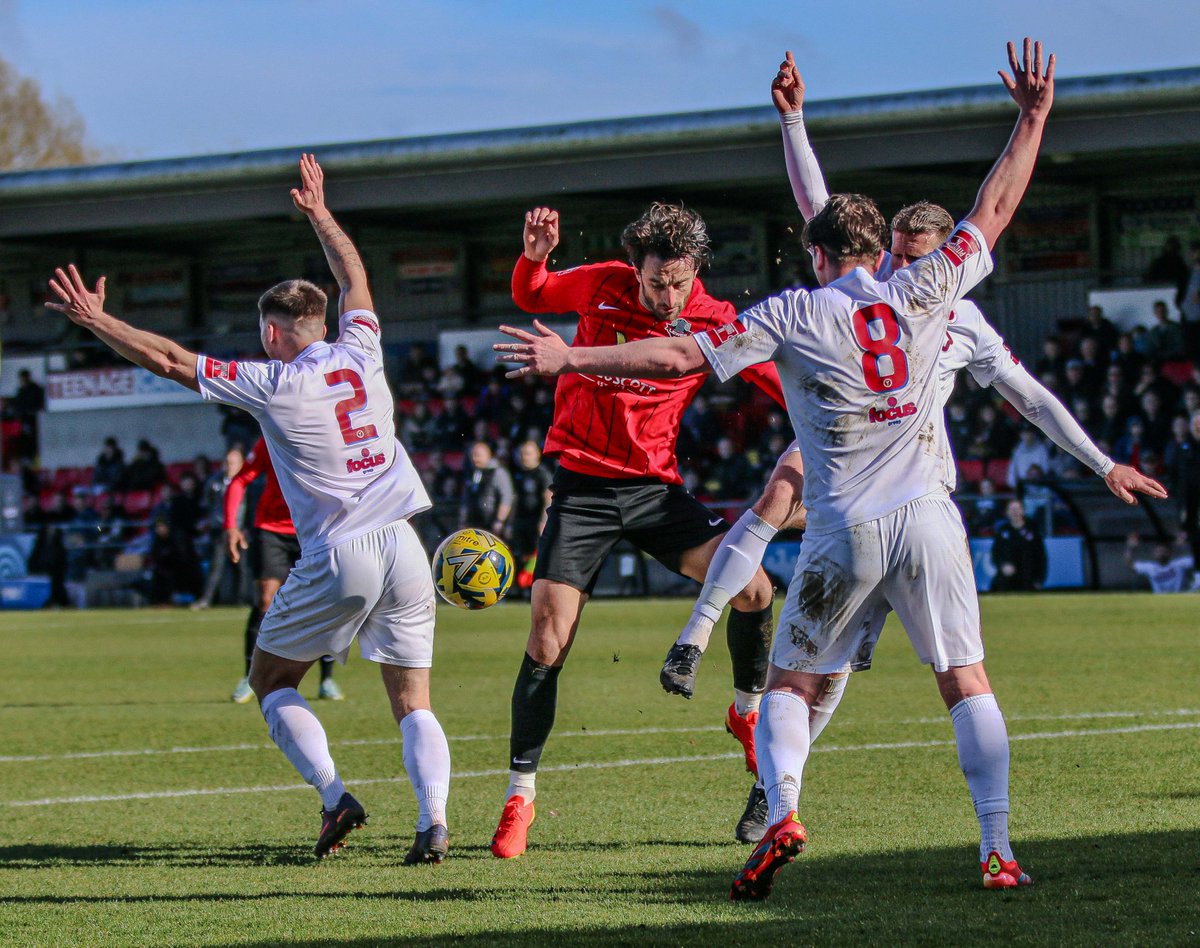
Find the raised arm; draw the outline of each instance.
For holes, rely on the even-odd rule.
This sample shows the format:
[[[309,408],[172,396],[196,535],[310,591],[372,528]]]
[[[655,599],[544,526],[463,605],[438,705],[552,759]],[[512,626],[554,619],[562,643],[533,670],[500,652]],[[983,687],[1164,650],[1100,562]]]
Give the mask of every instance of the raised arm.
[[[711,367],[692,336],[644,339],[615,346],[569,347],[562,338],[535,319],[532,333],[510,326],[501,326],[500,331],[516,339],[518,343],[501,343],[493,345],[499,363],[521,363],[522,367],[507,373],[508,378],[518,378],[533,374],[555,376],[573,372],[627,378],[673,378],[699,371],[710,371]]]
[[[339,315],[354,310],[374,311],[366,271],[356,247],[334,219],[326,207],[323,186],[323,171],[313,155],[303,153],[299,164],[302,188],[290,190],[295,205],[309,220],[319,239],[331,270],[340,288]]]
[[[787,50],[785,61],[781,64],[771,86],[773,103],[780,114],[786,168],[796,204],[806,222],[819,212],[828,199],[829,193],[814,152],[809,142],[803,120],[802,108],[805,86],[791,52]]]
[[[1013,77],[1002,70],[998,74],[1020,110],[1015,127],[1005,148],[982,185],[974,207],[965,219],[977,227],[991,248],[1008,225],[1029,184],[1046,122],[1053,100],[1055,57],[1052,53],[1043,73],[1043,50],[1041,42],[1032,43],[1025,37],[1022,61],[1018,62],[1015,45],[1008,43],[1008,54]]]
[[[167,378],[195,391],[200,391],[197,376],[197,355],[166,338],[134,327],[104,312],[105,277],[100,277],[94,290],[88,289],[74,264],[66,269],[56,269],[54,278],[49,281],[49,288],[61,299],[60,303],[46,302],[46,307],[64,314],[73,322],[88,330],[121,356],[161,377]]]
[[[1129,504],[1136,504],[1135,492],[1162,499],[1168,495],[1160,483],[1128,466],[1115,463],[1101,452],[1060,400],[1022,368],[992,382],[993,387],[1025,417],[1057,445],[1100,476],[1115,496]]]

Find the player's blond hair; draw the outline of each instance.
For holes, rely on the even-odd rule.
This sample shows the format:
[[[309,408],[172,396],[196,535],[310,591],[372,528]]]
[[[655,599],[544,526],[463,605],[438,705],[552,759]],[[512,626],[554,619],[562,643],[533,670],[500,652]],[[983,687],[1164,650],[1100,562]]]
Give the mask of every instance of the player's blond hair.
[[[954,219],[946,209],[927,201],[920,201],[902,208],[892,219],[891,230],[907,235],[930,234],[934,235],[939,243],[946,241],[954,227]]]
[[[258,304],[260,317],[275,316],[297,323],[312,320],[318,320],[323,324],[326,314],[327,296],[318,286],[306,280],[295,279],[282,282],[271,288],[260,297]]]
[[[655,255],[666,261],[678,259],[689,259],[697,270],[707,262],[711,254],[710,241],[704,219],[696,212],[679,205],[654,202],[640,218],[625,227],[621,235],[621,243],[632,265],[640,271],[647,256]]]
[[[874,200],[861,194],[844,193],[831,195],[821,211],[808,221],[803,232],[803,243],[807,249],[819,245],[834,264],[848,260],[865,259],[874,260],[889,241],[888,226]]]

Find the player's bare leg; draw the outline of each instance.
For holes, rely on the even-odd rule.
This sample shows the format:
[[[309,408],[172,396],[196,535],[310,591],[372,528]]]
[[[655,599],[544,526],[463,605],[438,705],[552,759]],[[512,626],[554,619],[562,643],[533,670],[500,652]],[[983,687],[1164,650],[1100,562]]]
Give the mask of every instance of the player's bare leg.
[[[521,855],[526,847],[528,828],[534,818],[535,781],[538,763],[553,726],[556,710],[558,677],[574,639],[582,610],[588,598],[587,594],[564,583],[539,577],[532,586],[532,624],[526,650],[513,692],[510,740],[510,778],[503,812],[491,845],[492,853],[501,859]]]
[[[367,817],[360,804],[348,793],[329,752],[328,742],[322,725],[297,689],[312,662],[292,660],[266,652],[255,646],[250,671],[250,684],[257,696],[272,739],[306,782],[314,786],[322,797],[322,828],[314,852],[320,859],[337,850],[348,833],[366,822]]]
[[[449,845],[446,811],[451,765],[449,747],[444,733],[431,708],[429,688],[430,669],[381,664],[380,669],[393,714],[402,732],[404,766],[414,790],[418,805],[415,840],[404,860],[404,864],[441,863],[447,856]]]
[[[1032,880],[1021,870],[1012,853],[1008,835],[1009,791],[1009,743],[1005,721],[994,696],[982,662],[934,672],[940,692],[953,721],[960,765],[966,779],[981,831],[980,856],[985,888],[1010,888],[1031,884]]]

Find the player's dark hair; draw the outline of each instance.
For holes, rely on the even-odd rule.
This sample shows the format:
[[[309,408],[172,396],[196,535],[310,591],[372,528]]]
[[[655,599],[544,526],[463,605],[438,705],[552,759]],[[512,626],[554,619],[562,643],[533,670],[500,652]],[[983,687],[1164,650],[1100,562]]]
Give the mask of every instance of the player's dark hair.
[[[314,319],[324,322],[327,305],[327,296],[318,286],[306,280],[292,279],[278,284],[267,291],[260,298],[258,304],[260,316],[264,318],[270,315],[281,317],[296,322]]]
[[[648,256],[655,255],[664,260],[689,259],[698,270],[710,259],[711,249],[706,224],[698,213],[683,206],[654,202],[640,218],[625,227],[621,235],[621,243],[632,265],[640,270]]]
[[[862,194],[833,194],[819,213],[807,222],[803,234],[803,243],[807,249],[818,245],[834,263],[854,259],[874,259],[883,250],[889,239],[888,226],[875,202]]]
[[[944,242],[954,229],[955,221],[948,211],[937,205],[927,201],[920,201],[902,208],[893,218],[891,224],[891,230],[909,235],[933,234],[939,243]]]

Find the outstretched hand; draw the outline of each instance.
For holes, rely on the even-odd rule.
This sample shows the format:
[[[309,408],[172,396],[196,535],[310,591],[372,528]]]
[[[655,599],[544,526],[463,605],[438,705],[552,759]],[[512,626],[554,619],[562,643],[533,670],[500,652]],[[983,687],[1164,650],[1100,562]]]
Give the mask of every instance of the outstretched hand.
[[[771,85],[773,103],[781,115],[801,110],[805,91],[805,85],[795,62],[791,51],[787,51],[785,61],[780,64],[779,70]]]
[[[524,226],[524,255],[534,262],[543,262],[559,243],[559,214],[554,208],[538,207],[526,212]]]
[[[1116,464],[1104,479],[1111,492],[1128,505],[1138,503],[1132,492],[1141,493],[1154,498],[1165,499],[1168,495],[1167,491],[1159,482],[1142,474],[1132,467],[1120,464]]]
[[[298,210],[312,218],[325,210],[325,200],[323,188],[323,172],[314,155],[305,153],[301,155],[299,166],[302,186],[300,189],[293,188],[290,193],[294,203]]]
[[[1051,52],[1043,70],[1043,46],[1040,41],[1032,42],[1027,36],[1023,42],[1023,54],[1020,63],[1017,57],[1016,46],[1012,41],[1007,44],[1009,62],[1012,72],[1011,76],[1001,69],[998,73],[1010,95],[1024,113],[1044,118],[1052,106],[1056,57]]]
[[[506,373],[506,378],[515,379],[533,374],[553,376],[562,374],[567,371],[570,348],[560,336],[536,319],[532,322],[535,333],[505,325],[499,327],[501,332],[518,340],[518,343],[498,343],[493,345],[493,350],[498,353],[496,359],[498,363],[523,363],[523,367]]]
[[[55,269],[55,277],[49,280],[49,288],[61,299],[60,303],[47,302],[43,304],[48,308],[62,313],[79,325],[89,326],[104,314],[105,288],[106,277],[100,277],[94,290],[88,289],[74,264],[70,264],[65,272],[62,268]]]

